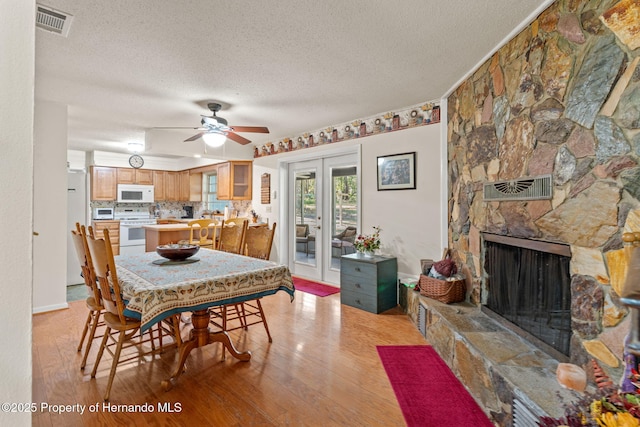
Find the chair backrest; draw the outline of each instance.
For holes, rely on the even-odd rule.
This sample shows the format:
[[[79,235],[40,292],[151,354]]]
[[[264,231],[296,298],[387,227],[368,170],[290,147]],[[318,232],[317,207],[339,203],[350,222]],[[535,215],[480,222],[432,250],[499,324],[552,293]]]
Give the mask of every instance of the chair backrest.
[[[216,231],[220,224],[219,220],[213,219],[198,219],[187,222],[190,229],[190,236],[189,243],[204,246],[210,245],[213,247],[215,246],[214,242],[217,231]],[[210,228],[211,223],[215,227]]]
[[[296,224],[296,237],[299,238],[307,237],[309,234],[309,225],[307,224]]]
[[[252,226],[248,227],[245,233],[244,246],[244,255],[265,260],[269,260],[274,235],[276,227],[276,223],[274,222],[271,229],[267,227],[257,227]]]
[[[98,287],[96,284],[96,280],[92,262],[87,245],[85,227],[80,225],[79,223],[76,223],[76,229],[71,231],[72,239],[81,269],[84,282],[87,287],[89,294],[95,298],[96,303],[100,304],[101,300]]]
[[[342,235],[340,239],[340,240],[347,241],[353,243],[355,240],[357,232],[357,228],[352,226],[349,226],[345,228],[345,230],[340,234]]]
[[[222,222],[222,226],[220,230],[220,236],[217,250],[240,254],[243,247],[244,238],[247,227],[247,221],[245,218],[241,225],[238,225],[233,222],[227,223],[226,220]]]
[[[231,218],[224,220],[225,224],[229,224],[233,223],[237,225],[242,225],[243,222],[248,220],[246,219],[248,218],[241,218],[237,217],[235,218]]]
[[[126,325],[126,319],[123,313],[125,308],[117,275],[115,262],[110,241],[108,229],[104,229],[104,239],[100,239],[90,235],[86,238],[96,277],[102,298],[103,305],[107,311],[119,317],[121,323]]]

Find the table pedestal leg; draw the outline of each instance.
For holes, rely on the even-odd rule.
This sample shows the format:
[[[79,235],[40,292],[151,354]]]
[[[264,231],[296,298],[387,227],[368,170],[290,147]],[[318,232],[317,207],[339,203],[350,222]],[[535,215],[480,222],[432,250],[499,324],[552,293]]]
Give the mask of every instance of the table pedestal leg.
[[[193,326],[189,340],[183,343],[180,349],[178,362],[174,371],[169,379],[161,382],[162,386],[164,390],[169,390],[178,378],[184,371],[184,367],[188,354],[195,348],[204,346],[216,342],[222,343],[227,350],[237,359],[243,361],[249,361],[251,358],[251,352],[240,352],[235,348],[226,331],[210,332],[209,327],[210,315],[209,310],[205,309],[193,312],[191,318],[191,322]]]

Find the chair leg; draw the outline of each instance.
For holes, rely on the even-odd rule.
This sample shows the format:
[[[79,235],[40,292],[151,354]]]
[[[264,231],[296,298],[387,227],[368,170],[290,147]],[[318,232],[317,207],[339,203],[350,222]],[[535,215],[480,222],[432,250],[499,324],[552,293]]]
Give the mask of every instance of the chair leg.
[[[264,325],[266,332],[267,333],[269,342],[272,342],[272,340],[264,312],[259,298],[258,300],[257,298],[256,302],[259,310],[263,325]]]
[[[100,321],[101,311],[96,311],[92,313],[93,317],[91,328],[89,333],[87,345],[85,347],[83,358],[81,364],[81,369],[85,369],[87,359],[91,346],[93,342],[99,321]]]
[[[107,326],[101,343],[99,352],[98,353],[94,367],[91,374],[91,378],[95,378],[96,374],[101,358],[106,347],[109,336],[110,336],[111,328]]]
[[[154,336],[153,331],[153,327],[148,328],[148,332],[150,336],[150,342],[153,354],[156,350]],[[140,340],[142,343],[143,339],[143,335],[144,334],[140,333]],[[160,337],[159,337],[161,340],[161,334],[159,330]]]
[[[121,351],[125,340],[125,334],[122,330],[119,334],[118,341],[114,355],[109,377],[106,391],[104,397],[104,401],[109,401],[110,390],[115,376],[116,370],[120,356]]]
[[[80,352],[83,346],[84,341],[89,328],[89,325],[93,316],[93,314],[91,310],[90,309],[86,320],[84,326],[80,342],[78,346],[77,351]]]
[[[235,304],[235,309],[239,316],[241,325],[245,330],[248,330],[248,327],[246,318],[245,303]]]

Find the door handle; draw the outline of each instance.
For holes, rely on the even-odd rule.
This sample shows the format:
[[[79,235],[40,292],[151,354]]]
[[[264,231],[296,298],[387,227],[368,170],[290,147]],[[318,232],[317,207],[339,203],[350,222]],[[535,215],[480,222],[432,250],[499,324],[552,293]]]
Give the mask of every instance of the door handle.
[[[321,229],[321,226],[319,226],[315,227],[319,230]]]

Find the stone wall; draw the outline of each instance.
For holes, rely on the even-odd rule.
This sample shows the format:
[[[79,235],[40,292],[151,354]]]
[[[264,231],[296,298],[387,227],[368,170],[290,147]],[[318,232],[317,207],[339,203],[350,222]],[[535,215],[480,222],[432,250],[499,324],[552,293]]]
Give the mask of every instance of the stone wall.
[[[470,285],[469,301],[478,306],[485,299],[481,231],[571,245],[572,303],[572,321],[574,336],[571,346],[571,361],[584,366],[591,357],[584,346],[598,347],[621,360],[625,334],[628,330],[627,309],[618,302],[626,268],[621,234],[626,231],[640,231],[640,69],[640,34],[635,20],[640,14],[640,3],[632,0],[561,0],[553,4],[530,25],[498,51],[448,98],[449,244],[456,260],[462,266]],[[553,195],[551,200],[483,202],[482,186],[484,182],[538,176],[551,173],[553,180]]]

